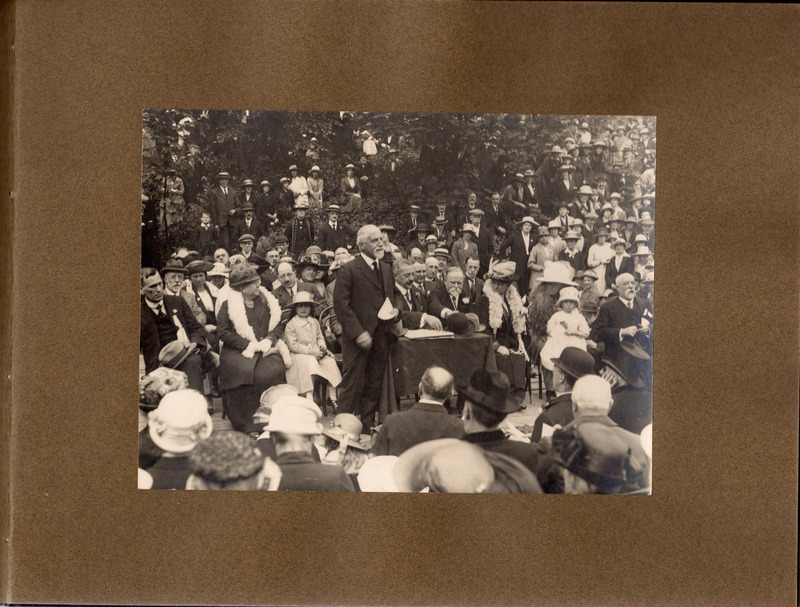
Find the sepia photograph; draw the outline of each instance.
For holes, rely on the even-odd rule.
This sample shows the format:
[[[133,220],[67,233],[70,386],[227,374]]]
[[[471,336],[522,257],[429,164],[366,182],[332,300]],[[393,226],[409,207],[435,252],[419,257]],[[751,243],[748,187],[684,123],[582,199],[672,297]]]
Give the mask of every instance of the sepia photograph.
[[[652,483],[656,117],[648,116],[501,114],[449,114],[155,109],[142,111],[142,185],[138,488],[151,489],[650,495]]]

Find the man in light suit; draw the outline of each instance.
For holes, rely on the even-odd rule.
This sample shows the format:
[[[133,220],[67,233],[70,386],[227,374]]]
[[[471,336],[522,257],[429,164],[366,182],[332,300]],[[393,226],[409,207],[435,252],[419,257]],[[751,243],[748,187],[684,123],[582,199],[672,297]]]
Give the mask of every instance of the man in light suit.
[[[384,254],[384,242],[380,230],[374,225],[365,225],[357,232],[357,245],[360,252],[355,259],[342,266],[338,273],[334,293],[334,309],[342,328],[343,380],[339,390],[339,411],[358,415],[367,429],[373,426],[375,412],[378,407],[381,387],[391,343],[394,338],[390,330],[390,324],[400,313],[393,307],[394,318],[388,321],[379,319],[377,314],[388,297],[390,303],[394,296],[394,284],[391,267],[380,261]]]
[[[208,194],[208,204],[214,228],[218,230],[218,246],[231,252],[231,244],[235,239],[236,234],[235,217],[237,210],[241,205],[237,195],[229,184],[231,176],[226,172],[219,172],[217,178],[219,183],[217,187],[211,189]]]

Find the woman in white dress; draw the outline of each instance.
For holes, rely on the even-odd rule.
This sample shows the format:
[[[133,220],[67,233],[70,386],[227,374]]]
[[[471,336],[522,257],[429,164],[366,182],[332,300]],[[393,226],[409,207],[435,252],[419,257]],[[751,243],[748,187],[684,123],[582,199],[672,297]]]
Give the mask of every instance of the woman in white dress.
[[[608,230],[605,228],[599,228],[596,233],[596,243],[589,248],[587,259],[587,266],[595,272],[598,277],[596,286],[599,293],[604,293],[607,287],[605,283],[605,271],[607,263],[613,258],[614,252],[611,246],[608,242]]]

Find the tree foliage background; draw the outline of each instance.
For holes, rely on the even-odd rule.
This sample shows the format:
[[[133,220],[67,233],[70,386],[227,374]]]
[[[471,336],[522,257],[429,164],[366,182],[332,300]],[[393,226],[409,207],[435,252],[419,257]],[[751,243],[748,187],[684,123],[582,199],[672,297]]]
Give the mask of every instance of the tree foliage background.
[[[547,142],[562,145],[567,137],[577,137],[580,122],[588,122],[592,134],[634,118],[625,116],[569,116],[551,115],[378,113],[222,110],[147,110],[143,112],[143,146],[142,191],[150,200],[143,208],[143,223],[156,221],[167,170],[175,169],[184,182],[186,207],[183,223],[151,237],[147,244],[154,259],[162,261],[178,246],[188,246],[205,204],[207,189],[214,185],[217,171],[230,171],[234,187],[239,187],[244,179],[253,179],[256,193],[261,180],[268,179],[274,192],[291,164],[297,164],[301,175],[306,175],[313,164],[319,164],[325,184],[324,202],[339,199],[339,183],[347,163],[356,163],[362,149],[364,130],[377,139],[378,154],[369,159],[377,175],[362,210],[349,218],[350,224],[383,223],[397,225],[405,208],[413,202],[429,210],[438,200],[465,207],[468,192],[476,192],[481,205],[494,189],[489,177],[499,155],[505,155],[510,173],[537,168],[537,160]],[[399,166],[392,181],[384,179],[383,168],[390,147],[396,149]],[[320,157],[316,163],[305,156],[311,137],[317,137]]]

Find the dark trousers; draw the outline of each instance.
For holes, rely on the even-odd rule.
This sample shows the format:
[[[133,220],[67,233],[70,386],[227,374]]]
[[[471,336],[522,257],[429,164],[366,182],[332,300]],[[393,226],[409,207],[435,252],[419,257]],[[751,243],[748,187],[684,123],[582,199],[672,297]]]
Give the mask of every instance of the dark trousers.
[[[389,334],[386,325],[380,321],[373,336],[373,344],[369,351],[360,350],[356,356],[344,370],[342,382],[339,388],[339,404],[338,411],[351,413],[359,417],[364,425],[365,433],[373,424],[374,414],[379,404],[381,385],[386,366],[389,349]]]
[[[234,234],[235,228],[229,221],[227,225],[219,227],[219,234],[217,238],[217,243],[220,248],[224,248],[229,254],[232,254],[231,245],[234,239]]]
[[[193,353],[180,365],[179,370],[186,373],[188,381],[188,388],[199,391],[202,395],[203,391],[203,376],[202,359],[197,353]]]

